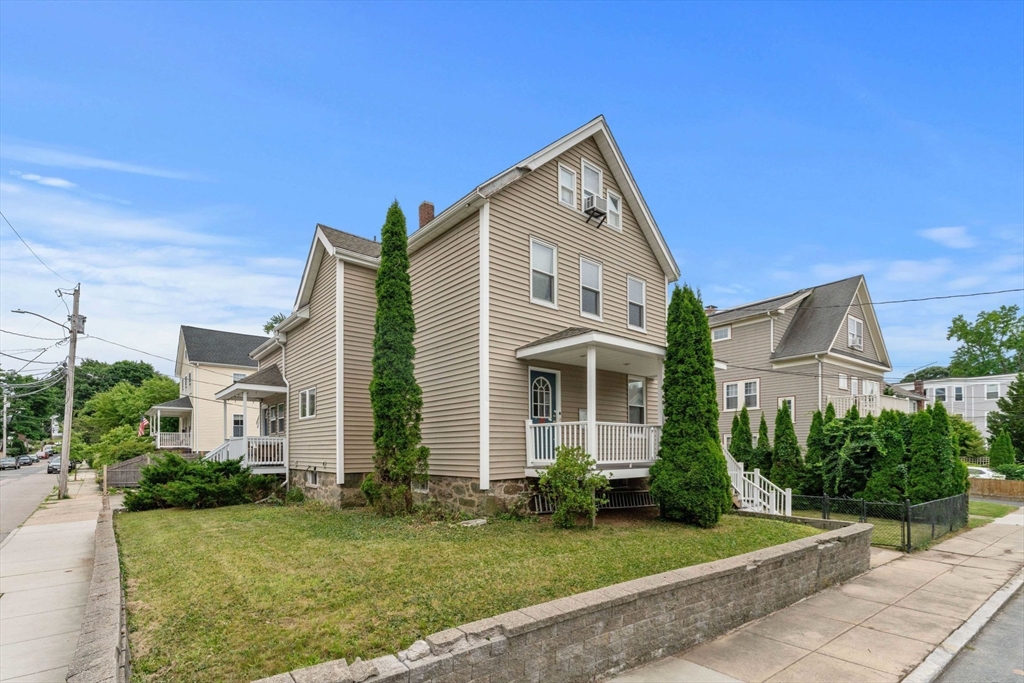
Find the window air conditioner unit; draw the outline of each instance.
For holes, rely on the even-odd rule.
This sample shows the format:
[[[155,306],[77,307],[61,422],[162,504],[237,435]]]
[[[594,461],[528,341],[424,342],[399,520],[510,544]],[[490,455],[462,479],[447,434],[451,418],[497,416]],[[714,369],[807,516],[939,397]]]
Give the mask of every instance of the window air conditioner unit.
[[[607,199],[594,195],[586,195],[583,200],[583,211],[587,216],[587,223],[589,223],[591,218],[595,218],[599,219],[599,226],[603,222],[607,214]]]

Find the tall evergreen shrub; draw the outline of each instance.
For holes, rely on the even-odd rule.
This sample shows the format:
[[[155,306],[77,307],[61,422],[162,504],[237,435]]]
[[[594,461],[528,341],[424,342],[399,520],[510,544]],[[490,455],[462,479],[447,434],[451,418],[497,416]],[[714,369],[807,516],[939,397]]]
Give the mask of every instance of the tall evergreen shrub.
[[[762,475],[767,477],[771,471],[773,455],[771,442],[769,438],[769,432],[763,411],[760,418],[758,439],[757,444],[753,449],[750,466],[751,471],[756,468],[759,469]]]
[[[701,301],[689,286],[673,291],[667,318],[667,346],[664,369],[664,421],[659,460],[650,469],[650,491],[665,518],[707,527],[716,525],[721,514],[731,507],[731,487],[718,436],[718,408],[710,331]]]
[[[789,488],[798,494],[803,474],[803,462],[798,441],[796,436],[792,417],[788,403],[784,402],[778,410],[775,422],[775,430],[771,472],[769,477],[771,481],[781,488]]]
[[[884,410],[874,424],[874,430],[883,450],[875,463],[864,492],[864,498],[873,501],[885,501],[898,502],[904,499],[906,493],[908,469],[906,462],[906,448],[903,438],[902,412]]]
[[[997,436],[989,452],[989,457],[990,467],[994,468],[1003,465],[1010,465],[1014,464],[1015,456],[1013,446],[1008,432],[1003,432]]]
[[[948,413],[943,402],[937,402],[932,410],[933,426],[933,441],[939,463],[944,497],[956,495],[962,492],[957,476],[958,450],[954,445],[954,439]]]
[[[988,413],[988,425],[991,436],[989,445],[994,445],[996,438],[1003,433],[1008,433],[1015,453],[1015,459],[1018,464],[1024,464],[1024,372],[1020,372],[1008,387],[1007,394],[996,401],[998,410]]]
[[[943,468],[935,442],[932,410],[925,410],[912,415],[911,431],[912,435],[911,448],[911,460],[907,496],[914,504],[945,497],[946,483],[943,479]]]
[[[745,405],[740,412],[734,416],[730,447],[730,453],[735,460],[744,463],[747,470],[752,469],[751,463],[753,455],[752,436],[750,425],[749,414]]]
[[[382,232],[381,257],[375,288],[377,301],[370,390],[374,422],[374,473],[363,482],[362,489],[369,501],[383,514],[407,513],[412,507],[411,487],[413,480],[426,478],[429,450],[421,444],[420,426],[422,405],[421,391],[414,374],[414,345],[415,323],[413,311],[405,217],[396,200],[388,209]]]
[[[824,424],[827,424],[831,422],[836,419],[836,413],[834,405],[830,401],[827,405],[823,421]]]
[[[800,490],[803,495],[818,496],[822,495],[823,490],[822,473],[822,462],[826,445],[824,437],[824,419],[821,411],[814,411],[806,444],[807,448],[805,456],[803,476],[801,481]]]

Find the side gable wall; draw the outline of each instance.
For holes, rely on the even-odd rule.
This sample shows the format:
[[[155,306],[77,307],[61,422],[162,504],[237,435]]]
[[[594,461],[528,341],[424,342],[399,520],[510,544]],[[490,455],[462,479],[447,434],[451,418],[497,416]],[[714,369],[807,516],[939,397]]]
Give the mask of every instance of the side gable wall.
[[[346,473],[365,473],[373,470],[373,417],[369,389],[372,376],[372,364],[374,329],[376,307],[375,284],[377,271],[349,263],[344,263],[344,465]]]
[[[836,352],[876,362],[881,362],[872,333],[867,321],[868,317],[862,305],[862,300],[859,292],[854,298],[853,302],[844,318],[838,335],[832,348]],[[863,350],[852,348],[848,345],[848,325],[850,314],[864,322],[863,331]]]

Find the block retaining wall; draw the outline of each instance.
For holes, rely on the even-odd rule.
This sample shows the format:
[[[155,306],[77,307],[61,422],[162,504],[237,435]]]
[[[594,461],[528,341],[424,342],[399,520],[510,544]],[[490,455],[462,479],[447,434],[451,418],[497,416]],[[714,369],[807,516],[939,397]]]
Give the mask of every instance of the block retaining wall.
[[[699,644],[869,570],[871,524],[849,524],[844,527],[804,539],[710,563],[679,569],[528,607],[433,634],[400,653],[350,665],[338,660],[262,679],[259,683],[400,683],[552,683],[593,681]]]

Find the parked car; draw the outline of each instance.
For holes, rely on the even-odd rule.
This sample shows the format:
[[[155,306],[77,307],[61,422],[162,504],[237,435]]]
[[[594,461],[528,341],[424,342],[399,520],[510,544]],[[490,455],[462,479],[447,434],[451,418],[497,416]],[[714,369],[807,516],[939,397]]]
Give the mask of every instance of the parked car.
[[[39,462],[40,458],[39,458],[38,454],[27,454],[27,456],[31,459],[33,463],[35,463]]]
[[[997,473],[990,469],[984,467],[968,466],[969,478],[986,479],[1005,479],[1005,475]]]
[[[17,457],[18,464],[22,466],[27,465],[32,465],[33,462],[30,456],[26,455],[22,455]]]
[[[0,470],[13,469],[18,469],[21,467],[18,463],[16,458],[12,457],[5,457],[0,460]]]
[[[54,457],[48,461],[47,466],[47,473],[49,474],[60,473],[61,461],[60,457]]]

